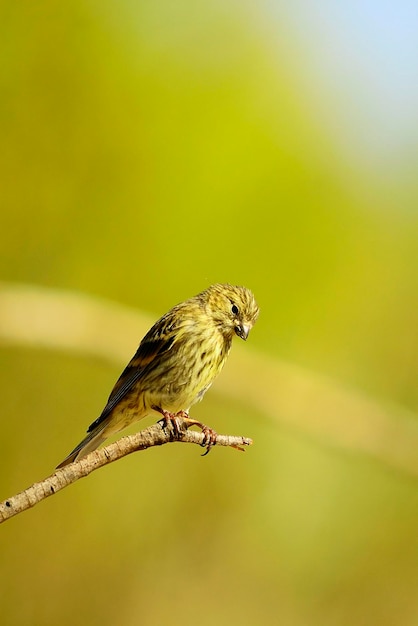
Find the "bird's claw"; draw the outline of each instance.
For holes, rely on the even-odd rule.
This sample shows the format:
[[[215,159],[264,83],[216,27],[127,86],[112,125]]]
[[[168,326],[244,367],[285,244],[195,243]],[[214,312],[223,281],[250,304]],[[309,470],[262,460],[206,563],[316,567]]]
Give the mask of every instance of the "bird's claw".
[[[216,431],[209,427],[205,425],[201,424],[202,432],[204,436],[204,439],[200,447],[206,447],[206,451],[201,456],[206,456],[210,451],[215,444],[216,446],[217,439],[217,435]]]
[[[164,428],[167,428],[170,424],[173,439],[180,439],[181,433],[181,426],[180,422],[178,418],[181,417],[177,414],[174,414],[159,407],[153,406],[152,408],[162,414],[163,418],[162,422],[164,422]]]
[[[188,413],[186,411],[182,410],[174,414],[159,407],[153,405],[153,409],[163,415],[166,427],[170,422],[174,437],[179,440],[182,432],[182,424],[180,421],[181,419],[187,428],[188,428],[194,425],[200,428],[204,437],[203,441],[200,445],[206,449],[202,456],[206,456],[214,445],[216,445],[217,439],[217,432],[213,429],[200,422],[189,417]]]
[[[202,456],[206,456],[214,445],[216,445],[217,439],[217,432],[213,429],[203,423],[189,417],[185,411],[180,411],[177,415],[183,418],[186,424],[187,428],[194,425],[201,429],[204,438],[200,446],[206,448],[206,450]]]

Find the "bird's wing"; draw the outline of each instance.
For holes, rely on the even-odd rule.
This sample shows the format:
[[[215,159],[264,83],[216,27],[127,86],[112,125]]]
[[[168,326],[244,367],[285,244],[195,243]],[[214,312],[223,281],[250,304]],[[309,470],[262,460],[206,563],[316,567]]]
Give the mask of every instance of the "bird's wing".
[[[176,325],[171,316],[166,315],[157,322],[144,337],[140,344],[136,353],[124,370],[115,385],[110,395],[107,403],[100,416],[89,427],[88,432],[90,432],[105,420],[118,404],[144,375],[147,372],[159,363],[160,357],[172,348],[176,338]]]

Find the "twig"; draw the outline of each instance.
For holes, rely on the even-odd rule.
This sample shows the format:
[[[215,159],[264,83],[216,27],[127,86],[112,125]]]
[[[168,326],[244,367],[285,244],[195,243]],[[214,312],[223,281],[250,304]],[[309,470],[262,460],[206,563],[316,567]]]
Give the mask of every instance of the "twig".
[[[58,470],[53,474],[39,482],[35,483],[25,490],[11,497],[0,503],[0,523],[34,506],[39,502],[61,490],[79,479],[87,476],[96,469],[113,462],[131,453],[175,441],[197,444],[204,447],[206,443],[204,433],[187,429],[182,419],[178,419],[178,431],[175,430],[163,420],[135,434],[124,437],[112,444],[95,451],[83,458]],[[227,446],[243,450],[242,446],[252,445],[252,440],[244,437],[225,435],[216,435],[216,445]]]

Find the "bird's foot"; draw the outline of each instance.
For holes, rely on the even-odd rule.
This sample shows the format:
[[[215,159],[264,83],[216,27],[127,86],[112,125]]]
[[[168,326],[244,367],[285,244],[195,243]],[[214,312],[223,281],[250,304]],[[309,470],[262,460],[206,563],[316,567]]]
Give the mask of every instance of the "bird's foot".
[[[217,432],[213,429],[199,421],[194,419],[190,418],[186,411],[179,411],[176,415],[176,417],[181,417],[186,424],[187,428],[188,428],[194,425],[200,428],[204,436],[204,440],[200,446],[207,448],[205,452],[202,456],[207,455],[213,446],[216,445],[217,437]]]
[[[162,414],[165,428],[170,427],[173,434],[174,439],[180,439],[181,431],[181,424],[178,418],[181,417],[179,414],[174,414],[157,406],[153,406],[152,409]]]
[[[208,426],[197,420],[190,418],[186,411],[182,410],[174,414],[161,408],[153,405],[152,409],[163,415],[163,417],[167,427],[170,423],[175,438],[179,440],[182,430],[182,424],[186,425],[186,429],[192,426],[196,426],[200,428],[204,436],[204,439],[201,446],[206,448],[206,450],[202,456],[207,455],[213,446],[216,445],[217,436],[217,432]]]

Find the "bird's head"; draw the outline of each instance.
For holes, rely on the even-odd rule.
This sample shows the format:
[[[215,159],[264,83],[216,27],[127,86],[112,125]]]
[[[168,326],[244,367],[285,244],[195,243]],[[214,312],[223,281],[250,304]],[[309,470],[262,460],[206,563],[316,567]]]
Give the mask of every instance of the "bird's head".
[[[259,312],[259,308],[251,291],[245,287],[226,284],[216,284],[211,286],[201,294],[207,312],[224,335],[231,337],[235,334],[241,338],[246,340],[251,329],[257,319]]]

